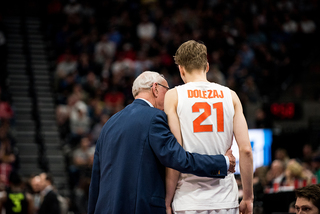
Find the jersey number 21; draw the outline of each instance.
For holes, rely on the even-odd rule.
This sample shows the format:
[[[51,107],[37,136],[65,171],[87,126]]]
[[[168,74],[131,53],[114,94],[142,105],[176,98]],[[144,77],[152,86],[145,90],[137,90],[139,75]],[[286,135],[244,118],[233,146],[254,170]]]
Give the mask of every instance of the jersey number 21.
[[[212,132],[213,128],[212,124],[201,125],[202,122],[212,114],[211,111],[211,106],[206,102],[196,102],[192,107],[192,112],[199,112],[201,108],[205,111],[197,117],[193,122],[193,127],[194,133],[201,132]],[[217,127],[217,131],[219,132],[223,132],[224,130],[224,120],[223,107],[223,103],[221,102],[217,102],[212,105],[213,109],[216,109]]]

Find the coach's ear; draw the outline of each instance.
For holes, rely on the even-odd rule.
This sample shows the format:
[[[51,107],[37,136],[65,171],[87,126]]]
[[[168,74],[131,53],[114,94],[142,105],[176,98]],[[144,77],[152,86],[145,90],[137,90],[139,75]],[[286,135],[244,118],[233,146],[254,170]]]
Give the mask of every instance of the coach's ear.
[[[152,87],[151,88],[152,94],[155,95],[153,96],[157,98],[159,93],[157,88],[158,84],[157,83],[153,83]]]

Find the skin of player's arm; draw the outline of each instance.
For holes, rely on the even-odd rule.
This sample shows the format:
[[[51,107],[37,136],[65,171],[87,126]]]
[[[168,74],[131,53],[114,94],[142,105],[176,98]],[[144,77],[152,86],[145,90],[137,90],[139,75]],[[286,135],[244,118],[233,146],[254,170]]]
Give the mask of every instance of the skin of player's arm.
[[[244,116],[242,106],[240,101],[238,97],[234,91],[231,91],[235,111],[234,118],[233,126],[235,138],[239,148],[239,154],[240,158],[239,159],[240,171],[243,189],[243,200],[248,201],[253,201],[253,159],[251,146],[248,132],[248,128],[246,120]]]
[[[180,144],[181,146],[182,144],[182,138],[180,128],[180,124],[178,116],[176,111],[178,102],[178,97],[176,89],[171,89],[166,93],[165,97],[164,106],[164,110],[167,115],[168,119],[168,124],[172,133]],[[179,180],[180,172],[170,168],[167,168],[166,171],[166,207],[169,208],[171,207],[171,203],[175,192],[178,180]]]

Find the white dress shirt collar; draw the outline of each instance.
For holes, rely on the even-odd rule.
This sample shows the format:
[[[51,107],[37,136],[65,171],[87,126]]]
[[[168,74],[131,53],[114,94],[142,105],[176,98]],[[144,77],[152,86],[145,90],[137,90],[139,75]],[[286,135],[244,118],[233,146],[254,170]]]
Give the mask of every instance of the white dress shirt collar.
[[[150,107],[154,107],[148,100],[141,98],[137,98],[140,99],[146,102],[146,104],[147,102]]]

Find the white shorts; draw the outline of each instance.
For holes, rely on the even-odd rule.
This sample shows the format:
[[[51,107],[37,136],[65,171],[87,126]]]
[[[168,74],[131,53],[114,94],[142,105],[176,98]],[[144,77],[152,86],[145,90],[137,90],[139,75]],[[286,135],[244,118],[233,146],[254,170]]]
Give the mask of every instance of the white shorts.
[[[194,210],[180,211],[176,211],[173,213],[178,214],[239,214],[239,209],[238,207],[236,208],[226,209],[210,210]]]

